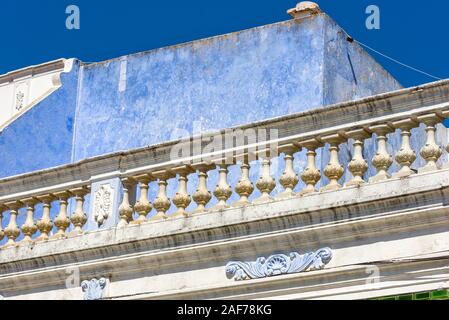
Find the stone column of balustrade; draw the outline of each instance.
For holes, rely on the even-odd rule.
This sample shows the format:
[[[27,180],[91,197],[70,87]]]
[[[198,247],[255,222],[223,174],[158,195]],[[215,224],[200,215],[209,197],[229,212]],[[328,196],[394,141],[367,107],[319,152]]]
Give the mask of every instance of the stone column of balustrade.
[[[121,204],[119,207],[119,212],[120,220],[117,226],[119,228],[123,228],[129,225],[133,221],[133,217],[134,209],[130,202],[130,194],[132,189],[136,187],[136,181],[132,178],[123,178],[122,181],[123,191],[123,195]]]
[[[6,227],[4,232],[6,237],[8,238],[8,242],[5,244],[5,248],[12,247],[16,246],[16,240],[19,236],[20,234],[20,230],[17,224],[17,218],[19,210],[19,209],[23,207],[23,203],[19,201],[15,201],[11,202],[5,203],[5,205],[9,210],[9,214],[10,216],[8,226]]]
[[[253,201],[254,204],[259,204],[268,202],[273,200],[273,197],[271,195],[276,186],[276,181],[271,175],[271,166],[272,162],[270,161],[278,154],[274,154],[269,150],[263,150],[257,153],[259,159],[262,163],[262,170],[261,175],[259,179],[256,184],[257,189],[261,192],[261,196]]]
[[[32,243],[34,242],[32,238],[35,233],[36,233],[38,229],[35,223],[34,217],[35,211],[35,206],[38,202],[39,201],[35,198],[28,198],[20,201],[26,205],[27,214],[26,212],[26,219],[24,223],[21,228],[24,238],[21,243],[28,244]]]
[[[209,202],[211,201],[212,197],[212,193],[208,189],[207,183],[208,173],[209,172],[216,169],[218,167],[214,164],[201,163],[199,164],[195,164],[191,166],[197,171],[198,177],[198,185],[197,189],[192,198],[197,205],[197,207],[192,214],[199,214],[207,212],[208,210],[206,207]]]
[[[35,241],[49,241],[53,227],[53,223],[51,219],[51,203],[57,198],[52,194],[47,195],[43,195],[36,198],[42,203],[43,207],[42,215],[41,219],[37,223],[37,227],[40,232],[40,236]]]
[[[410,140],[411,136],[411,130],[419,126],[420,124],[411,119],[406,119],[398,121],[392,123],[393,127],[399,129],[401,132],[401,148],[396,154],[395,159],[397,163],[402,167],[398,172],[393,173],[392,178],[402,178],[407,177],[415,173],[411,168],[412,165],[415,161],[417,159],[415,151],[412,149]]]
[[[442,148],[436,144],[436,125],[442,122],[443,118],[434,113],[431,114],[420,116],[416,119],[421,123],[424,123],[426,126],[426,132],[427,140],[425,146],[421,149],[420,154],[425,161],[426,161],[426,165],[423,167],[418,169],[418,173],[423,173],[438,170],[437,163],[443,153]]]
[[[227,203],[232,194],[232,189],[228,182],[228,172],[229,174],[228,168],[231,164],[224,160],[217,162],[219,169],[219,180],[215,189],[214,195],[219,201],[211,210],[221,210],[231,207]]]
[[[163,171],[152,172],[152,176],[158,179],[158,184],[159,188],[158,193],[156,198],[153,202],[153,207],[157,210],[157,214],[150,220],[155,221],[168,219],[167,212],[171,206],[171,202],[167,195],[167,190],[168,180],[176,176],[171,172],[166,170],[161,170]]]
[[[87,215],[84,211],[84,207],[85,197],[89,192],[89,187],[81,187],[79,188],[71,189],[69,192],[75,196],[76,205],[75,210],[71,215],[70,220],[74,227],[74,229],[71,234],[76,236],[83,234],[83,228],[87,221]]]
[[[70,227],[71,222],[68,216],[68,199],[73,195],[68,191],[58,192],[53,194],[59,199],[59,215],[55,218],[54,223],[57,228],[57,233],[51,238],[56,239],[62,239],[67,238],[66,230]]]
[[[172,169],[172,171],[178,175],[178,191],[173,198],[173,203],[178,209],[170,218],[188,217],[189,216],[186,209],[191,203],[191,198],[187,190],[188,176],[196,171],[191,167],[186,165],[178,167]]]
[[[294,191],[295,187],[299,184],[299,178],[294,169],[294,154],[302,150],[298,145],[294,144],[287,144],[279,147],[279,152],[284,154],[285,165],[285,169],[282,175],[279,180],[280,183],[284,189],[284,191],[278,194],[275,198],[282,199],[291,198],[296,196],[296,193]]]
[[[316,163],[316,159],[317,155],[316,150],[323,146],[322,142],[316,139],[312,139],[300,142],[301,146],[307,149],[307,167],[302,171],[301,176],[302,181],[306,184],[305,188],[300,192],[300,195],[303,196],[317,192],[316,185],[320,181],[321,177],[321,171],[317,168]]]
[[[447,159],[446,157],[447,162],[444,164],[443,168],[445,169],[449,169],[449,128],[446,127],[446,134],[447,140],[446,138],[447,145],[446,143],[445,149],[447,152]],[[449,123],[449,111],[444,111],[443,110],[442,115]]]
[[[367,160],[363,156],[364,141],[372,136],[371,134],[364,129],[356,129],[345,133],[346,137],[353,139],[353,150],[354,148],[353,158],[348,165],[348,169],[354,177],[350,181],[346,183],[346,186],[359,186],[365,183],[364,176],[367,171],[369,167]]]
[[[237,157],[241,159],[240,164],[240,169],[241,173],[240,178],[238,182],[235,187],[235,192],[239,195],[240,199],[233,203],[231,207],[244,207],[251,204],[249,198],[253,193],[255,189],[254,185],[250,179],[250,172],[251,168],[250,161],[250,157],[254,155],[253,153],[249,154],[248,153]]]
[[[326,167],[324,171],[324,175],[329,179],[329,183],[325,186],[321,188],[321,192],[336,190],[342,188],[342,185],[339,184],[339,181],[342,177],[344,173],[344,167],[340,164],[339,157],[339,145],[345,142],[345,138],[338,134],[334,134],[327,136],[321,137],[322,141],[329,144],[330,146],[329,150],[330,154],[330,158],[329,163]]]
[[[388,139],[386,135],[395,131],[395,129],[387,124],[383,124],[370,127],[369,130],[377,135],[377,151],[376,155],[372,158],[372,163],[377,170],[377,174],[368,180],[372,183],[388,179],[390,178],[388,171],[393,163],[393,157],[388,153],[387,146]]]
[[[3,224],[3,216],[4,212],[8,209],[5,206],[1,205],[0,206],[0,240],[1,242],[4,238],[5,234],[4,235]]]
[[[134,221],[131,222],[131,224],[136,225],[142,224],[147,222],[147,216],[151,211],[153,207],[148,197],[149,186],[150,182],[155,181],[150,174],[143,174],[133,178],[139,183],[138,187],[140,191],[140,196],[138,202],[135,204],[134,209],[138,214],[138,218]]]

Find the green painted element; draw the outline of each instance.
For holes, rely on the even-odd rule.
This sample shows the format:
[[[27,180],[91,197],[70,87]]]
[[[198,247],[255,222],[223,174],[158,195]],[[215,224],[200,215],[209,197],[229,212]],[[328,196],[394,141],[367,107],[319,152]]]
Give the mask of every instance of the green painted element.
[[[384,297],[373,299],[371,300],[380,300],[385,301],[396,300],[394,301],[409,300],[449,300],[449,291],[447,290],[437,290],[439,291],[425,292],[424,292],[409,294],[394,296]]]

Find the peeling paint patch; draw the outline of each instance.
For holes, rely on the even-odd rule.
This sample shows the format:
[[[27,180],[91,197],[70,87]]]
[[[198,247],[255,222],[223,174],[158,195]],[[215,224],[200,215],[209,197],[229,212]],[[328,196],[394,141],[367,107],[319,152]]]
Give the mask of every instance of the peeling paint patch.
[[[121,61],[120,70],[119,88],[119,92],[123,92],[126,91],[127,83],[127,61],[128,60],[124,59]]]

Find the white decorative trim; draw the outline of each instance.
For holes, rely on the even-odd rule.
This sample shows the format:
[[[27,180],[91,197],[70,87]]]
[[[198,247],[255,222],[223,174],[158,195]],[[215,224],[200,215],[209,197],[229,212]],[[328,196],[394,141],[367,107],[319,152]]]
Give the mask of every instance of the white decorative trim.
[[[333,255],[331,248],[324,248],[314,252],[312,252],[302,255],[297,252],[290,253],[289,256],[282,254],[273,255],[268,258],[262,257],[258,258],[255,262],[229,262],[226,267],[226,274],[229,279],[233,278],[238,281],[253,279],[257,279],[287,274],[299,273],[309,270],[313,271],[323,269],[331,260]]]
[[[113,206],[114,190],[110,184],[103,185],[95,192],[93,204],[94,208],[93,215],[95,221],[98,225],[100,228],[111,215],[112,217],[113,210]]]

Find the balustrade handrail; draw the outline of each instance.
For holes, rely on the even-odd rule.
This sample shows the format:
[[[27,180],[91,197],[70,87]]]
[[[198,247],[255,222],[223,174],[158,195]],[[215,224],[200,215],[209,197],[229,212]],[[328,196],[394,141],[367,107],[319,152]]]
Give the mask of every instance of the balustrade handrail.
[[[260,146],[275,145],[279,147],[293,143],[300,145],[304,141],[360,128],[366,128],[373,125],[398,121],[405,118],[413,118],[428,113],[434,113],[446,119],[449,108],[449,79],[424,85],[373,96],[355,101],[345,102],[308,111],[256,122],[202,135],[203,140],[222,134],[227,130],[266,129],[279,129],[278,138],[262,142],[220,150],[206,156],[218,159],[231,152],[238,153],[248,149],[254,149]],[[195,136],[145,147],[112,153],[85,159],[75,163],[36,171],[0,179],[0,203],[8,202],[26,196],[78,187],[99,179],[115,176],[127,177],[144,173],[150,171],[166,170],[187,162],[196,162],[197,156],[191,156],[173,161],[169,161],[170,151],[173,146],[185,143],[190,144]],[[303,129],[305,123],[317,129],[308,131]],[[335,113],[341,115],[335,119]],[[334,124],[330,127],[324,127],[328,124]]]
[[[72,164],[11,177],[0,180],[0,239],[7,235],[8,240],[7,247],[15,245],[21,232],[24,236],[23,243],[31,242],[38,229],[41,234],[37,240],[62,239],[67,236],[66,230],[73,224],[75,236],[81,234],[88,218],[83,209],[85,198],[94,182],[120,177],[123,187],[122,203],[118,209],[120,217],[119,227],[148,222],[146,217],[153,208],[158,212],[152,219],[168,219],[167,212],[173,203],[178,210],[170,217],[186,217],[193,213],[186,211],[193,199],[198,206],[194,213],[199,213],[230,208],[228,202],[234,190],[241,198],[231,206],[265,203],[274,199],[271,195],[277,184],[270,172],[272,158],[284,153],[285,171],[278,181],[285,191],[275,197],[279,199],[335,190],[343,187],[341,180],[346,169],[339,161],[340,144],[353,140],[353,159],[346,165],[353,178],[343,184],[348,187],[389,179],[389,169],[394,161],[387,149],[388,135],[399,129],[401,136],[402,146],[395,158],[401,169],[393,174],[393,178],[403,178],[416,173],[411,167],[417,157],[410,144],[411,130],[421,124],[425,124],[427,141],[420,153],[427,165],[419,169],[419,173],[438,170],[437,163],[443,153],[442,148],[435,143],[436,125],[449,118],[449,80],[335,105],[222,130],[200,136],[185,138],[152,146],[95,157]],[[377,153],[371,161],[378,173],[365,181],[368,163],[363,156],[364,141],[375,135],[377,143]],[[298,195],[294,191],[300,180],[293,167],[294,153],[307,148],[307,166],[300,176],[306,186]],[[330,160],[323,173],[327,179],[319,191],[315,186],[324,176],[316,166],[316,149],[329,145]],[[249,178],[251,160],[261,160],[262,172],[256,186],[262,196],[250,202],[249,197],[255,189]],[[269,137],[260,141],[240,140],[241,144],[233,143],[237,131],[244,134],[249,130],[265,130]],[[219,179],[213,194],[219,202],[212,208],[205,208],[213,196],[207,187],[207,173],[219,167]],[[228,184],[228,167],[240,163],[241,177],[236,187]],[[167,180],[178,178],[178,192],[171,201],[167,196]],[[192,196],[188,194],[187,187],[188,176],[195,173],[198,178],[198,189]],[[153,204],[148,197],[148,184],[156,180],[160,188]],[[208,151],[203,150],[214,139],[223,142],[228,135],[232,137],[232,144],[215,145]],[[137,184],[140,189],[140,198],[134,207],[130,202],[131,191]],[[59,213],[54,222],[50,218],[51,202],[59,200]],[[42,218],[35,224],[34,217],[36,203],[42,203],[44,207]],[[27,208],[26,220],[19,230],[17,219],[20,208]],[[76,210],[69,216],[67,210],[69,198],[76,198]],[[7,226],[3,232],[1,223],[4,211],[9,211],[10,218]],[[189,150],[187,155],[173,157],[174,152]],[[54,234],[50,234],[54,224],[58,231]],[[195,148],[201,151],[196,154],[189,154]],[[134,212],[140,216],[136,221],[133,217]]]

